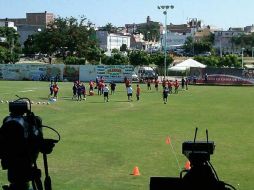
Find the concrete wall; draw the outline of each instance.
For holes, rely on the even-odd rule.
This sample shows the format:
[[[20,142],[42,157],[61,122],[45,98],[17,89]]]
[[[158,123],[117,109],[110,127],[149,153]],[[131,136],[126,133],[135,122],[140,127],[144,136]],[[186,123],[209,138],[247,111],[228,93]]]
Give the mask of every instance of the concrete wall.
[[[73,81],[77,80],[84,81],[96,80],[96,77],[103,77],[106,82],[116,81],[114,82],[123,82],[124,77],[131,78],[132,72],[134,71],[134,67],[130,65],[75,65],[53,64],[0,64],[0,80],[49,80],[56,77],[60,80],[67,81]]]

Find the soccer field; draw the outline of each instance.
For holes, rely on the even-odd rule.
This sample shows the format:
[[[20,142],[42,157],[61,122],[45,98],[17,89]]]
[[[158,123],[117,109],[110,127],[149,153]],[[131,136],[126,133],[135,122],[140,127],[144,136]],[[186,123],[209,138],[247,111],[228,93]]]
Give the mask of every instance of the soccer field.
[[[52,153],[48,156],[49,170],[54,190],[149,190],[149,181],[151,176],[179,176],[179,169],[172,147],[165,143],[167,136],[169,136],[181,169],[183,168],[187,159],[182,153],[182,141],[193,140],[195,128],[199,128],[197,140],[205,140],[205,129],[209,129],[209,139],[215,141],[216,146],[215,152],[211,157],[211,161],[221,180],[233,185],[238,189],[251,190],[254,185],[253,179],[254,175],[254,116],[254,87],[248,87],[190,86],[188,91],[181,91],[177,94],[170,95],[167,104],[163,104],[161,88],[159,92],[154,91],[154,85],[150,92],[145,85],[141,85],[141,97],[138,103],[135,98],[135,92],[131,103],[127,101],[126,90],[123,84],[117,84],[115,94],[109,97],[110,102],[104,103],[102,95],[88,96],[86,101],[72,101],[72,83],[59,83],[60,90],[58,100],[50,105],[44,104],[32,104],[32,111],[43,119],[43,124],[58,130],[61,136],[61,140],[55,147]],[[0,99],[5,101],[15,100],[17,95],[30,98],[33,102],[48,102],[49,83],[43,82],[0,81]],[[0,103],[0,120],[9,115],[7,103]],[[0,185],[7,184],[6,171],[0,170]],[[54,133],[45,128],[43,137],[56,138]],[[141,175],[137,176],[130,175],[137,165]],[[38,159],[38,166],[43,170],[41,155]],[[134,92],[137,87],[133,83]]]

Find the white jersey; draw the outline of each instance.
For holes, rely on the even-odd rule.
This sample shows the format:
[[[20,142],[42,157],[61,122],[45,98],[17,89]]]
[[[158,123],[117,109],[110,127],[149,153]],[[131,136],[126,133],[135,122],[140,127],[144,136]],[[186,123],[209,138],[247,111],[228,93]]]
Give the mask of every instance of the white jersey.
[[[109,91],[108,85],[107,87],[106,85],[103,89],[103,93],[104,92],[108,93]]]
[[[130,86],[128,87],[127,88],[127,94],[132,94],[133,92],[133,90],[131,86]]]

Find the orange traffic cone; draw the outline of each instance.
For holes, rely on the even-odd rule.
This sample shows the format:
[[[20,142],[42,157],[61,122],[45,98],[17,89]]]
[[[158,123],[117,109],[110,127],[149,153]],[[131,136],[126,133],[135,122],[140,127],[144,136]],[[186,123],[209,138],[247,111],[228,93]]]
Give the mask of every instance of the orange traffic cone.
[[[170,144],[171,142],[169,135],[166,139],[166,144]]]
[[[133,174],[131,175],[138,176],[140,175],[139,169],[136,165],[133,170]]]
[[[190,160],[189,162],[188,160],[185,164],[185,168],[186,170],[190,170],[191,168]]]

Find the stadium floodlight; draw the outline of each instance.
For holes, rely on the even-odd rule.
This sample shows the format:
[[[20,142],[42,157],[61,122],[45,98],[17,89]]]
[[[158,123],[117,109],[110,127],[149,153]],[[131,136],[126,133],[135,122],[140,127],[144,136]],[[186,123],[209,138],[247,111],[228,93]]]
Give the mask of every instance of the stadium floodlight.
[[[167,55],[167,13],[168,9],[172,9],[175,7],[172,5],[160,5],[162,6],[157,6],[158,9],[162,9],[163,11],[164,16],[165,14],[165,27],[164,31],[165,29],[164,36],[164,79],[166,78],[167,66],[166,67],[167,57],[166,59]]]

